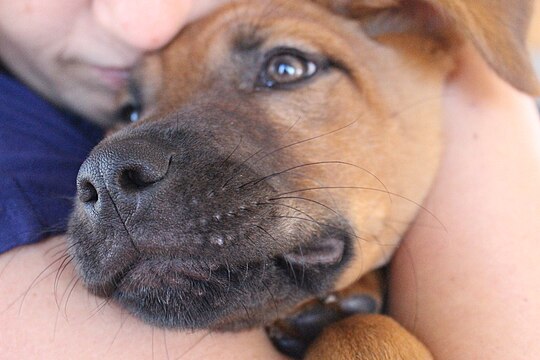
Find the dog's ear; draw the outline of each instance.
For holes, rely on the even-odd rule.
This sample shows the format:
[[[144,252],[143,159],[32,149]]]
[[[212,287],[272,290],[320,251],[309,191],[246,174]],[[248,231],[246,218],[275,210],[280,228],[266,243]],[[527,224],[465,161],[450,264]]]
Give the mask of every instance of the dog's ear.
[[[511,1],[497,0],[313,0],[316,2],[344,16],[361,19],[368,35],[375,37],[390,33],[400,33],[413,31],[435,36],[453,43],[462,39],[469,40],[498,75],[518,89],[532,95],[540,95],[540,88],[532,66],[526,45],[527,32],[535,0],[515,0]]]

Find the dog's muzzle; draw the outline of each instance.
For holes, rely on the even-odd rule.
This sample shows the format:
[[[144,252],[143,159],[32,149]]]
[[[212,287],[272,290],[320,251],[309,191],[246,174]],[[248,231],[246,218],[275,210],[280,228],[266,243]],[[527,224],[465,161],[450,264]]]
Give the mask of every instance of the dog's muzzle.
[[[335,279],[351,257],[351,236],[347,226],[336,219],[313,221],[300,219],[289,204],[272,202],[271,198],[292,187],[283,180],[265,177],[277,170],[269,161],[257,160],[257,168],[245,160],[257,150],[256,145],[235,151],[219,144],[219,134],[181,129],[170,131],[171,126],[155,126],[151,124],[120,132],[106,139],[94,149],[81,168],[77,180],[78,189],[75,211],[70,223],[69,234],[70,249],[84,283],[94,294],[115,299],[134,314],[154,325],[178,328],[210,328],[220,330],[238,329],[270,322],[304,299],[323,294],[330,290]]]

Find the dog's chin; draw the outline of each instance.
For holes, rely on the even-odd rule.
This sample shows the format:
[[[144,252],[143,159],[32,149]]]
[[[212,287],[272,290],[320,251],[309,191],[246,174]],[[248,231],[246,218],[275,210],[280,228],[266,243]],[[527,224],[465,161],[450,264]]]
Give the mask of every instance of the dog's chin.
[[[241,264],[233,264],[224,259],[193,260],[161,255],[138,257],[130,264],[105,278],[86,283],[89,290],[96,295],[111,299],[137,317],[154,326],[184,330],[207,329],[218,331],[235,331],[268,324],[277,318],[286,314],[298,303],[315,296],[322,296],[332,290],[332,285],[350,259],[350,238],[345,231],[331,231],[316,236],[309,242],[295,248],[284,254],[258,259]]]

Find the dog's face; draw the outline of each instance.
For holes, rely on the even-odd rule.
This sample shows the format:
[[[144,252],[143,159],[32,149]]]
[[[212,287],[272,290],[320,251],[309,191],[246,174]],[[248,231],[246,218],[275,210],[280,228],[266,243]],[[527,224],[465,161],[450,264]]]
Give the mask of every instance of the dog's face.
[[[78,179],[78,199],[70,227],[70,247],[83,280],[92,292],[110,297],[147,322],[164,327],[187,328],[236,329],[270,322],[301,301],[347,285],[364,273],[386,262],[425,196],[436,169],[439,150],[438,120],[442,83],[450,67],[448,59],[435,42],[417,36],[367,37],[357,21],[347,20],[309,2],[308,1],[239,1],[190,26],[165,50],[147,59],[135,81],[149,113],[144,119],[104,140],[83,164]]]

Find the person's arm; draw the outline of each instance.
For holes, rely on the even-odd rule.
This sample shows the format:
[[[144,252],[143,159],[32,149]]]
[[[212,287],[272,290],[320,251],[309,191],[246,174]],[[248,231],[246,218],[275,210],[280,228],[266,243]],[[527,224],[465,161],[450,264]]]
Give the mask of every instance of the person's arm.
[[[262,329],[239,333],[209,334],[205,332],[179,332],[168,330],[155,329],[128,315],[114,304],[105,304],[103,300],[90,295],[79,283],[71,263],[64,263],[65,237],[56,237],[36,244],[20,247],[0,255],[0,323],[2,327],[0,343],[0,356],[3,360],[28,359],[58,360],[71,359],[98,359],[102,360],[133,359],[217,359],[221,360],[254,359],[283,359],[271,345]],[[57,277],[58,269],[67,264],[66,268]]]
[[[437,359],[537,359],[540,353],[540,240],[540,124],[537,110],[532,99],[516,91],[496,77],[470,48],[465,48],[458,71],[449,81],[444,97],[444,139],[446,147],[438,177],[426,204],[439,220],[423,212],[405,240],[392,263],[389,305],[390,313],[419,336],[432,351]]]

